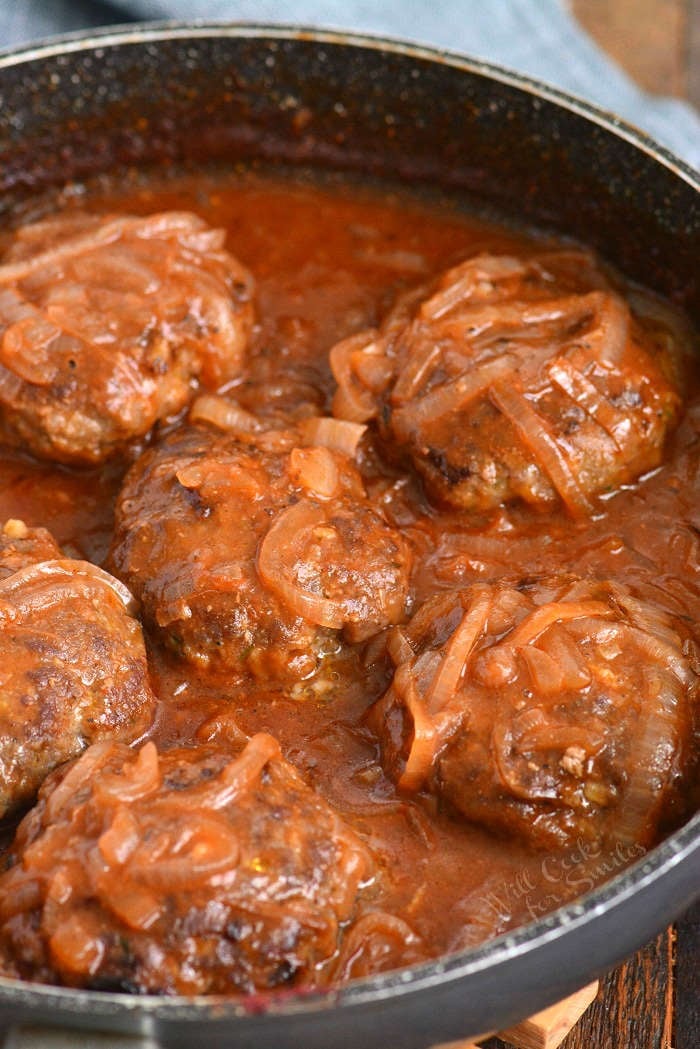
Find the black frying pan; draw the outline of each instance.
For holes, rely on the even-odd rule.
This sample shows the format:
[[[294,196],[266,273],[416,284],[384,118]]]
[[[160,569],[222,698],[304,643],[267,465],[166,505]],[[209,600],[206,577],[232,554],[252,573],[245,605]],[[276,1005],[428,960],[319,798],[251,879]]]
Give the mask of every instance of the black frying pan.
[[[360,37],[282,28],[171,25],[79,36],[0,57],[0,209],[49,186],[127,165],[270,160],[360,171],[460,190],[509,214],[585,240],[630,276],[679,301],[700,325],[700,290],[697,279],[700,232],[700,181],[690,169],[611,116],[512,73],[431,50]],[[27,1023],[133,1034],[163,1046],[235,1046],[239,1049],[418,1049],[505,1026],[573,991],[647,941],[700,895],[700,815],[639,862],[591,894],[526,927],[459,955],[316,995],[293,995],[249,1005],[218,999],[164,999],[31,986],[0,979],[0,1029]],[[41,1033],[14,1041],[13,1045],[47,1045]],[[77,1047],[82,1039],[76,1033],[65,1044]]]

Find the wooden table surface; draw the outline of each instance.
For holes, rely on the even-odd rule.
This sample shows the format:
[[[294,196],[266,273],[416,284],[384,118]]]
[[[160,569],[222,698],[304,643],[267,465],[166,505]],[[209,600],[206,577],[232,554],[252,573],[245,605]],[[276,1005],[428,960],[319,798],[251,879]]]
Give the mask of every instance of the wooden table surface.
[[[677,923],[602,980],[597,1000],[562,1044],[560,1049],[700,1049],[700,903]],[[569,0],[569,5],[578,20],[602,48],[622,66],[642,88],[651,92],[684,97],[700,107],[700,0]],[[497,1038],[485,1043],[491,1049],[504,1047]]]

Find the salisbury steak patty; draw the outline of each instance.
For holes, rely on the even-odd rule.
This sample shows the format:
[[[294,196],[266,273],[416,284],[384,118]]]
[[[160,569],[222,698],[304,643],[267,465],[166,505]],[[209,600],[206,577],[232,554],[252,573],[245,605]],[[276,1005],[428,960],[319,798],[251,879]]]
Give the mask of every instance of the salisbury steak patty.
[[[403,790],[413,791],[426,787],[448,801],[463,817],[509,835],[516,834],[538,846],[583,839],[653,844],[664,820],[677,823],[696,764],[694,745],[700,684],[697,648],[683,619],[636,597],[629,588],[613,582],[560,577],[527,582],[521,586],[478,584],[468,590],[431,597],[405,629],[397,628],[389,642],[396,669],[391,687],[370,712],[370,722],[381,739],[384,765]]]
[[[251,672],[261,678],[298,681],[315,673],[325,653],[337,649],[340,629],[352,641],[367,637],[404,618],[411,560],[407,543],[370,502],[351,456],[321,444],[328,426],[353,426],[317,418],[292,429],[267,430],[253,418],[250,432],[221,433],[203,425],[181,429],[141,457],[128,474],[116,506],[116,529],[110,559],[116,573],[134,590],[148,617],[168,643],[187,660]]]
[[[225,232],[208,228],[196,215],[184,212],[165,212],[144,217],[74,214],[19,228],[0,267],[0,418],[4,439],[44,457],[62,462],[92,463],[101,461],[147,433],[157,421],[176,414],[189,402],[199,385],[212,389],[238,375],[252,322],[252,277],[223,247]]]
[[[544,508],[562,503],[573,515],[591,514],[596,498],[660,464],[664,439],[679,417],[681,400],[672,378],[682,354],[672,330],[653,324],[642,325],[593,260],[584,252],[559,252],[524,258],[483,254],[472,257],[426,285],[404,294],[378,327],[352,336],[331,349],[331,364],[338,383],[333,410],[341,418],[363,421],[376,416],[387,446],[411,459],[436,501],[468,509],[485,509],[516,499]]]
[[[43,788],[37,806],[22,822],[10,854],[10,869],[0,877],[0,972],[65,985],[172,994],[249,992],[314,983],[316,971],[336,950],[342,926],[352,915],[360,884],[372,876],[373,864],[366,847],[325,802],[311,791],[281,756],[275,739],[261,732],[242,747],[223,740],[158,753],[152,742],[135,752],[121,744],[103,743],[91,747],[72,767],[57,772]]]
[[[129,742],[141,736],[151,721],[155,699],[150,688],[141,626],[133,614],[133,599],[125,586],[91,563],[65,558],[47,531],[27,528],[21,521],[9,521],[0,534],[0,818],[31,799],[47,774],[56,766],[80,753],[90,742],[112,738]]]

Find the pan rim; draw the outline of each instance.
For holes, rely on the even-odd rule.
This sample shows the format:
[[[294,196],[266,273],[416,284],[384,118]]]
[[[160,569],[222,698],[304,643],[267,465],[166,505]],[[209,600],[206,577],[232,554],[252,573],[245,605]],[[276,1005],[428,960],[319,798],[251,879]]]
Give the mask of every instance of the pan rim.
[[[14,48],[0,48],[0,70],[32,61],[106,47],[160,42],[185,38],[204,39],[213,37],[250,38],[264,37],[282,40],[307,40],[315,43],[348,46],[378,51],[390,51],[419,59],[433,61],[484,76],[556,104],[595,123],[638,148],[666,166],[700,192],[700,172],[644,131],[607,109],[563,89],[505,66],[452,50],[435,47],[400,37],[338,29],[324,29],[317,26],[293,23],[268,24],[251,21],[199,20],[150,20],[75,31],[42,39]]]

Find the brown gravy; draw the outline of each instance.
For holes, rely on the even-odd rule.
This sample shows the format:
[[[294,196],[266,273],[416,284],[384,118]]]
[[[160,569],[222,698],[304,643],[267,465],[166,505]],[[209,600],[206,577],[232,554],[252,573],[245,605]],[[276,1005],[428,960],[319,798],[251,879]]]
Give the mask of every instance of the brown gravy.
[[[360,652],[346,650],[335,662],[333,688],[319,693],[313,686],[274,691],[188,667],[150,640],[151,671],[160,706],[151,736],[162,746],[187,741],[200,724],[221,710],[233,711],[244,732],[269,731],[280,740],[284,754],[369,842],[388,873],[378,908],[402,916],[437,955],[474,944],[553,909],[617,873],[643,851],[630,846],[606,853],[583,843],[566,852],[532,853],[516,842],[500,839],[440,812],[429,798],[405,800],[382,772],[375,744],[358,726],[364,712],[386,687],[385,671]],[[228,231],[228,246],[256,277],[258,319],[247,378],[265,390],[286,376],[324,388],[329,403],[333,385],[325,352],[337,339],[376,322],[397,292],[478,251],[526,253],[543,248],[544,238],[479,219],[446,202],[433,202],[393,190],[243,173],[219,174],[100,187],[66,198],[64,206],[141,213],[170,209],[190,210]],[[696,621],[700,612],[698,553],[700,518],[700,403],[696,390],[688,399],[684,418],[668,447],[665,465],[630,488],[610,495],[596,519],[575,522],[563,513],[542,515],[518,507],[483,515],[440,512],[428,505],[415,482],[370,460],[365,464],[374,492],[382,492],[390,518],[408,532],[422,556],[414,581],[418,602],[440,588],[503,576],[519,579],[537,572],[564,569],[608,575],[640,587],[652,598],[658,591]],[[109,545],[113,502],[123,471],[119,465],[85,471],[42,464],[12,451],[0,451],[0,520],[11,517],[48,528],[67,550],[100,563]]]

